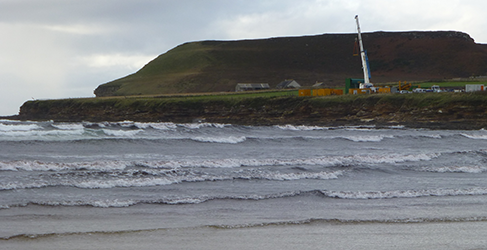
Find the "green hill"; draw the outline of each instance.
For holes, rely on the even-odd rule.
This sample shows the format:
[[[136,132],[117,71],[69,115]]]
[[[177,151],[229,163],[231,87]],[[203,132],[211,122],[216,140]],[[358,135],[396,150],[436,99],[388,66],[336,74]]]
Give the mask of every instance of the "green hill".
[[[342,86],[345,78],[362,78],[361,59],[352,55],[356,34],[326,34],[315,36],[287,37],[252,40],[226,41],[205,41],[185,43],[159,56],[134,74],[100,85],[95,91],[96,96],[117,96],[180,93],[219,92],[234,91],[236,83],[269,83],[272,88],[285,79],[294,79],[303,86],[310,86],[317,82],[323,82],[329,87]],[[487,75],[487,46],[475,43],[469,35],[459,32],[444,31],[440,32],[379,32],[363,34],[364,44],[368,50],[373,82],[428,80],[439,80],[447,78],[464,77],[475,75]]]

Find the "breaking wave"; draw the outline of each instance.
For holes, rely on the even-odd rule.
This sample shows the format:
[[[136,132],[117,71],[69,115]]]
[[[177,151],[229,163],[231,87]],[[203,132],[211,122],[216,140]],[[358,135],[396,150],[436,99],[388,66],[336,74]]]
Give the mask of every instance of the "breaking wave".
[[[240,143],[246,141],[247,138],[244,136],[236,136],[220,137],[222,136],[216,137],[212,137],[208,136],[204,137],[200,136],[198,136],[196,137],[190,138],[195,141],[213,143],[222,143],[235,144]]]
[[[471,134],[461,133],[461,135],[467,138],[472,139],[487,140],[487,134]]]
[[[419,170],[422,171],[427,172],[448,173],[478,173],[487,172],[487,167],[485,166],[481,166],[476,165],[472,166],[451,166],[433,167],[429,166],[420,168]]]
[[[342,156],[327,156],[311,158],[291,159],[274,158],[260,159],[240,159],[236,158],[218,159],[186,160],[140,161],[102,161],[65,163],[53,162],[31,161],[24,160],[20,161],[0,161],[0,171],[47,171],[70,170],[100,170],[105,171],[122,170],[128,167],[136,166],[154,169],[194,168],[196,167],[207,168],[229,168],[250,167],[307,165],[314,166],[319,165],[324,167],[350,165],[355,164],[387,164],[407,162],[427,161],[439,157],[442,153],[433,153],[431,154],[395,154],[375,155],[371,154]]]
[[[409,198],[417,198],[435,196],[439,197],[446,196],[472,196],[487,195],[487,188],[473,188],[469,189],[442,189],[420,190],[375,191],[335,191],[321,190],[299,191],[293,191],[270,194],[223,195],[212,196],[208,195],[184,196],[172,196],[155,199],[98,199],[80,200],[42,201],[32,201],[27,203],[9,204],[4,204],[1,208],[6,209],[14,207],[26,206],[30,204],[34,205],[53,206],[87,206],[107,208],[112,207],[126,207],[141,204],[179,205],[190,204],[198,204],[214,200],[256,201],[274,199],[282,199],[305,196],[310,196],[326,198],[359,200],[372,199],[386,199]]]
[[[326,130],[330,129],[329,127],[311,126],[299,125],[301,126],[291,125],[287,124],[289,125],[276,125],[275,127],[283,130],[302,131],[322,130]]]
[[[132,169],[124,171],[81,171],[51,174],[42,174],[38,176],[20,181],[16,179],[11,180],[0,183],[0,190],[9,190],[39,188],[58,186],[66,186],[87,189],[100,189],[161,186],[165,185],[178,184],[186,182],[210,182],[241,179],[242,180],[258,180],[281,181],[288,181],[304,179],[319,179],[323,180],[336,179],[343,175],[345,171],[341,170],[313,172],[301,172],[285,173],[274,171],[257,170],[257,169],[242,171],[234,171],[227,173],[215,174],[187,169],[157,170],[141,170]]]
[[[455,196],[478,195],[487,195],[487,188],[470,188],[468,189],[442,189],[420,190],[408,190],[386,191],[321,191],[324,195],[331,198],[350,199],[381,199],[404,198],[413,198],[433,196]]]

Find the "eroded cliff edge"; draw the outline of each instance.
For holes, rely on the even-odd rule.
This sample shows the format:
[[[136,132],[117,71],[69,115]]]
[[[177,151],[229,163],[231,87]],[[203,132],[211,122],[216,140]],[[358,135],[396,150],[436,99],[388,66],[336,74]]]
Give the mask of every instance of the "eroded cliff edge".
[[[168,97],[136,98],[100,98],[29,101],[23,104],[16,119],[27,120],[51,120],[64,122],[77,121],[119,121],[128,120],[144,122],[172,122],[179,123],[202,122],[225,123],[247,125],[273,125],[284,124],[329,126],[346,125],[374,125],[381,126],[404,125],[411,127],[416,127],[450,129],[478,129],[487,127],[487,93],[483,92],[473,93],[451,93],[399,94],[382,94],[362,96],[341,96],[316,98],[306,98],[294,96],[274,97],[253,97],[241,98],[225,96],[217,97]]]

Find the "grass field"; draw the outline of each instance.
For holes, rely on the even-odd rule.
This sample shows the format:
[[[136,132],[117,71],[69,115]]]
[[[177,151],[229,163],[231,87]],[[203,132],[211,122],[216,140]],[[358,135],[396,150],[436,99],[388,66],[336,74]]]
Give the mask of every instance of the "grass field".
[[[433,81],[429,81],[427,82],[412,82],[413,87],[414,86],[419,86],[422,88],[431,88],[431,86],[435,85],[439,85],[440,87],[445,88],[451,87],[453,88],[458,87],[456,88],[460,87],[464,88],[466,84],[480,84],[487,85],[487,81],[437,81],[439,82]],[[399,83],[389,83],[385,84],[377,84],[378,86],[391,85],[396,85]]]

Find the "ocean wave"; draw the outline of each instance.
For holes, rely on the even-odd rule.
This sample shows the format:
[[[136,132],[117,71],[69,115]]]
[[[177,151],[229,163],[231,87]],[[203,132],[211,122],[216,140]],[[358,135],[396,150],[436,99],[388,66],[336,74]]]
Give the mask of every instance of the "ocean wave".
[[[487,195],[487,188],[473,188],[471,189],[445,189],[423,190],[387,191],[374,191],[366,192],[358,191],[354,192],[350,191],[331,191],[317,190],[299,191],[301,190],[276,193],[264,194],[219,195],[171,196],[154,199],[137,199],[133,198],[127,199],[94,199],[90,196],[85,200],[82,199],[68,200],[31,201],[26,204],[2,204],[4,209],[15,207],[32,205],[53,206],[88,206],[105,208],[116,207],[125,207],[143,204],[176,205],[195,204],[199,204],[212,201],[223,200],[246,201],[256,201],[276,199],[282,199],[305,196],[312,196],[326,198],[351,199],[354,200],[377,199],[412,198],[417,198],[433,196],[460,196],[483,195]]]
[[[323,130],[327,130],[330,128],[328,127],[312,126],[298,125],[300,126],[293,125],[287,124],[289,125],[277,125],[273,127],[275,127],[283,130],[302,131]]]
[[[487,140],[487,134],[471,134],[461,133],[461,135],[465,137],[470,139]]]
[[[485,166],[479,166],[473,165],[475,166],[450,166],[434,167],[432,166],[422,167],[418,170],[421,171],[428,172],[447,173],[480,173],[485,172],[487,171],[487,167]]]
[[[196,137],[192,137],[191,139],[195,141],[201,142],[216,143],[220,143],[235,144],[240,143],[246,141],[247,138],[244,136],[230,136],[226,137],[216,136],[198,136]]]
[[[137,122],[136,121],[135,126],[141,129],[145,129],[150,128],[158,130],[173,130],[177,128],[177,125],[173,123],[143,123]]]
[[[133,137],[144,130],[141,129],[133,130],[118,130],[106,129],[102,129],[102,130],[105,134],[109,136],[122,137]]]
[[[337,129],[341,129],[349,131],[376,131],[377,129],[378,128],[374,125],[361,125],[357,126],[342,126],[335,128]]]
[[[201,160],[166,161],[156,162],[147,162],[147,167],[156,168],[194,167],[219,168],[255,167],[260,166],[278,166],[301,165],[309,165],[314,166],[318,165],[327,166],[339,166],[355,164],[380,164],[389,163],[389,164],[406,162],[427,161],[439,157],[441,153],[436,153],[432,154],[408,154],[366,155],[338,156],[327,156],[314,158],[294,159],[283,159],[279,158],[273,159],[223,159]]]
[[[122,170],[127,167],[127,163],[119,161],[101,161],[87,162],[65,163],[52,162],[32,161],[22,160],[24,161],[0,161],[0,171],[50,171],[73,170],[102,170],[107,171]]]
[[[252,167],[275,166],[291,166],[296,165],[301,166],[305,165],[314,166],[322,166],[327,167],[360,164],[390,164],[408,162],[427,161],[439,157],[442,153],[434,153],[430,154],[389,154],[381,155],[373,154],[342,156],[327,156],[311,158],[291,159],[276,158],[256,159],[246,159],[230,158],[218,159],[184,160],[141,161],[104,161],[82,162],[73,162],[69,163],[57,162],[30,161],[26,160],[12,161],[0,161],[0,171],[48,171],[71,170],[93,170],[110,171],[123,170],[128,167],[134,166],[152,169],[198,168],[229,168]]]
[[[51,126],[57,129],[64,130],[82,130],[84,129],[84,125],[81,123],[60,123],[58,124],[51,124]]]
[[[392,135],[357,135],[353,136],[344,136],[340,137],[351,141],[358,142],[379,142],[387,138],[394,138],[394,136]]]
[[[482,222],[487,222],[487,217],[481,216],[473,217],[449,217],[427,218],[419,217],[415,218],[393,219],[345,219],[313,218],[298,220],[284,220],[264,222],[237,224],[217,224],[203,225],[189,228],[191,229],[211,229],[224,230],[247,229],[257,229],[269,227],[275,228],[284,226],[287,227],[291,226],[310,225],[353,225],[380,224],[414,224],[445,223]],[[72,236],[87,238],[99,237],[102,238],[108,235],[127,235],[134,234],[138,235],[146,233],[163,232],[167,232],[168,228],[149,228],[145,229],[120,230],[100,231],[74,231],[51,233],[30,233],[9,235],[0,237],[0,241],[8,241],[12,240],[21,242],[42,239],[46,240]]]
[[[407,127],[403,125],[391,125],[393,126],[388,126],[389,129],[404,129]]]
[[[177,126],[178,126],[190,129],[198,129],[208,127],[218,128],[222,128],[230,126],[233,126],[229,124],[211,123],[183,123],[181,124],[177,124]]]
[[[42,127],[36,124],[6,124],[0,123],[0,132],[14,132],[14,131],[18,132],[23,131],[27,131],[43,129]]]
[[[341,170],[329,172],[330,171],[312,172],[307,172],[285,173],[273,172],[257,170],[251,170],[250,173],[247,171],[242,171],[243,175],[240,175],[234,178],[245,179],[264,179],[269,180],[284,181],[306,179],[319,179],[323,180],[336,179],[343,175],[345,171]]]
[[[428,218],[420,217],[397,219],[343,219],[313,218],[300,220],[282,221],[269,222],[253,223],[229,225],[220,224],[216,225],[209,225],[210,228],[223,229],[232,229],[253,228],[274,227],[279,226],[300,225],[321,224],[344,225],[385,224],[402,224],[447,223],[476,222],[487,222],[487,217],[483,216],[477,216],[475,217],[448,217]]]
[[[16,207],[22,207],[30,205],[51,206],[88,206],[104,208],[122,207],[126,207],[143,204],[175,205],[198,204],[214,200],[249,200],[253,201],[273,199],[285,198],[316,193],[315,191],[292,191],[290,192],[286,192],[271,194],[265,194],[259,195],[255,194],[227,196],[224,195],[220,196],[211,196],[207,195],[193,196],[169,197],[158,199],[149,200],[145,199],[93,199],[83,200],[79,199],[75,200],[47,201],[31,201],[27,203],[2,205],[6,209]]]
[[[415,198],[433,196],[455,196],[478,195],[487,195],[487,188],[471,188],[467,189],[441,189],[419,190],[407,190],[385,191],[321,191],[321,193],[327,197],[333,198],[346,199],[381,199],[404,198]]]
[[[20,130],[18,131],[9,131],[4,133],[0,133],[0,136],[6,139],[8,138],[17,140],[22,139],[28,139],[33,140],[38,139],[42,139],[67,137],[71,138],[74,136],[79,136],[83,135],[84,131],[82,130],[23,130],[25,131]]]
[[[275,171],[251,170],[239,171],[222,174],[217,175],[203,172],[184,169],[160,170],[141,170],[131,169],[126,171],[81,171],[50,174],[42,174],[34,178],[27,180],[13,180],[0,183],[0,190],[8,190],[23,189],[40,188],[56,186],[67,186],[85,189],[100,189],[159,186],[177,184],[188,182],[211,182],[240,179],[241,180],[259,180],[282,181],[288,181],[304,179],[319,179],[323,180],[336,179],[343,175],[344,171],[340,170],[334,171],[308,172],[303,172],[283,173]]]

